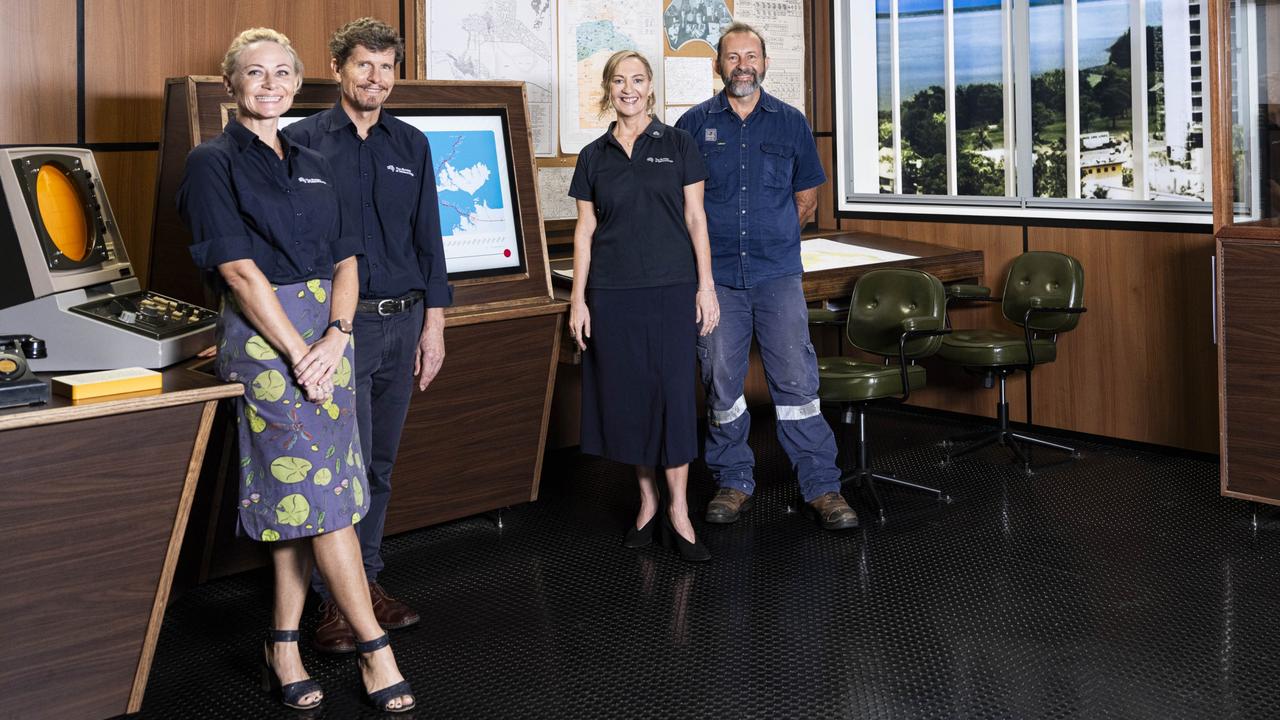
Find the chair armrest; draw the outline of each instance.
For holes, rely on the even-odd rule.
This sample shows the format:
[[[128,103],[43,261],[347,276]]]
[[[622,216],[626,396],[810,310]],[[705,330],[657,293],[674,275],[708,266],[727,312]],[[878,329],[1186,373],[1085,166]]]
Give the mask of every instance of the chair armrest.
[[[986,300],[991,299],[991,291],[989,287],[969,284],[955,284],[945,286],[945,292],[948,300]]]
[[[923,337],[931,337],[947,335],[953,331],[949,328],[939,326],[939,321],[932,317],[909,317],[902,321],[903,331],[899,340],[899,363],[903,393],[898,402],[906,402],[910,394],[909,378],[907,368],[907,358],[905,352],[905,344],[911,340]]]
[[[1033,296],[1030,300],[1031,305],[1024,314],[1024,336],[1028,361],[1028,371],[1035,363],[1034,352],[1032,339],[1033,331],[1029,322],[1030,318],[1036,314],[1082,314],[1087,312],[1087,308],[1053,307],[1043,305],[1043,298]]]

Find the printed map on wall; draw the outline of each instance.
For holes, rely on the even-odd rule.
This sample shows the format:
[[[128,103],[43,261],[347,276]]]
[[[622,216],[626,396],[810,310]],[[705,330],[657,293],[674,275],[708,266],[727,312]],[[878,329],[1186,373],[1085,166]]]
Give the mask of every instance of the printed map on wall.
[[[605,62],[615,51],[633,48],[645,55],[653,65],[657,107],[662,107],[662,63],[664,40],[662,20],[662,0],[560,0],[559,16],[560,110],[559,115],[561,153],[575,154],[607,128],[609,118],[598,116],[597,104],[601,97],[600,80]]]
[[[428,78],[458,80],[516,80],[526,82],[535,155],[553,157],[556,153],[556,62],[554,33],[557,0],[425,0],[426,73]]]

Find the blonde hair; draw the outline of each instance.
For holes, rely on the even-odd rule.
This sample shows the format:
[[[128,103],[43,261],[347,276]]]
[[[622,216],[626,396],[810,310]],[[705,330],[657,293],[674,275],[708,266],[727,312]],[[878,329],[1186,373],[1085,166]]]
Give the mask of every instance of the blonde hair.
[[[233,39],[224,56],[221,67],[223,76],[228,82],[239,69],[239,59],[242,52],[249,46],[258,42],[274,42],[286,50],[292,59],[297,83],[295,91],[301,87],[304,70],[302,62],[287,36],[271,28],[257,27],[244,30]]]
[[[633,58],[638,59],[644,67],[651,85],[653,78],[653,72],[650,63],[640,52],[633,50],[621,50],[613,54],[606,63],[602,75],[601,88],[603,93],[598,105],[598,115],[602,116],[612,109],[611,90],[611,79],[617,73],[617,69],[621,62]],[[646,101],[646,113],[651,113],[656,103],[656,97],[651,88]]]

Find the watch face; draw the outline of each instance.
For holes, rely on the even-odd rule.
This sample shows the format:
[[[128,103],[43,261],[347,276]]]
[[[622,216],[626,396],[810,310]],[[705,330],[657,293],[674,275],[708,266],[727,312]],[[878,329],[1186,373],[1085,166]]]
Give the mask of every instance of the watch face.
[[[343,319],[339,319],[332,322],[330,326],[338,329],[344,333],[351,334],[353,329],[351,321]]]

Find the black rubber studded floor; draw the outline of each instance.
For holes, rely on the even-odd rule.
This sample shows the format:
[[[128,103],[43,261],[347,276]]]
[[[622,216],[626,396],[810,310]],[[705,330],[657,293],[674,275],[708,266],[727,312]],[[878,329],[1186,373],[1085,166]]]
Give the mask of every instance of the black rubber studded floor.
[[[619,541],[634,512],[637,492],[629,469],[567,452],[548,456],[540,501],[506,510],[500,530],[490,517],[471,518],[388,539],[383,586],[422,611],[421,626],[392,634],[398,661],[418,692],[416,718],[1280,718],[1280,516],[1262,506],[1219,497],[1216,463],[1125,447],[1084,443],[1080,459],[1027,477],[998,446],[943,466],[936,440],[974,427],[929,415],[877,412],[869,416],[874,465],[919,480],[942,484],[955,501],[941,505],[931,497],[884,487],[887,523],[876,523],[867,497],[852,486],[845,492],[864,519],[861,530],[825,533],[804,515],[787,513],[797,496],[766,414],[756,410],[757,503],[735,526],[696,525],[715,556],[708,565],[690,566],[659,546],[627,551]],[[174,601],[166,616],[141,718],[295,718],[303,714],[281,708],[258,687],[261,638],[268,619],[268,574],[252,573],[209,583]],[[326,690],[325,706],[305,717],[351,718],[380,716],[364,704],[354,657],[330,658],[304,648],[304,661]],[[706,469],[694,466],[691,504],[699,512],[713,491]]]

